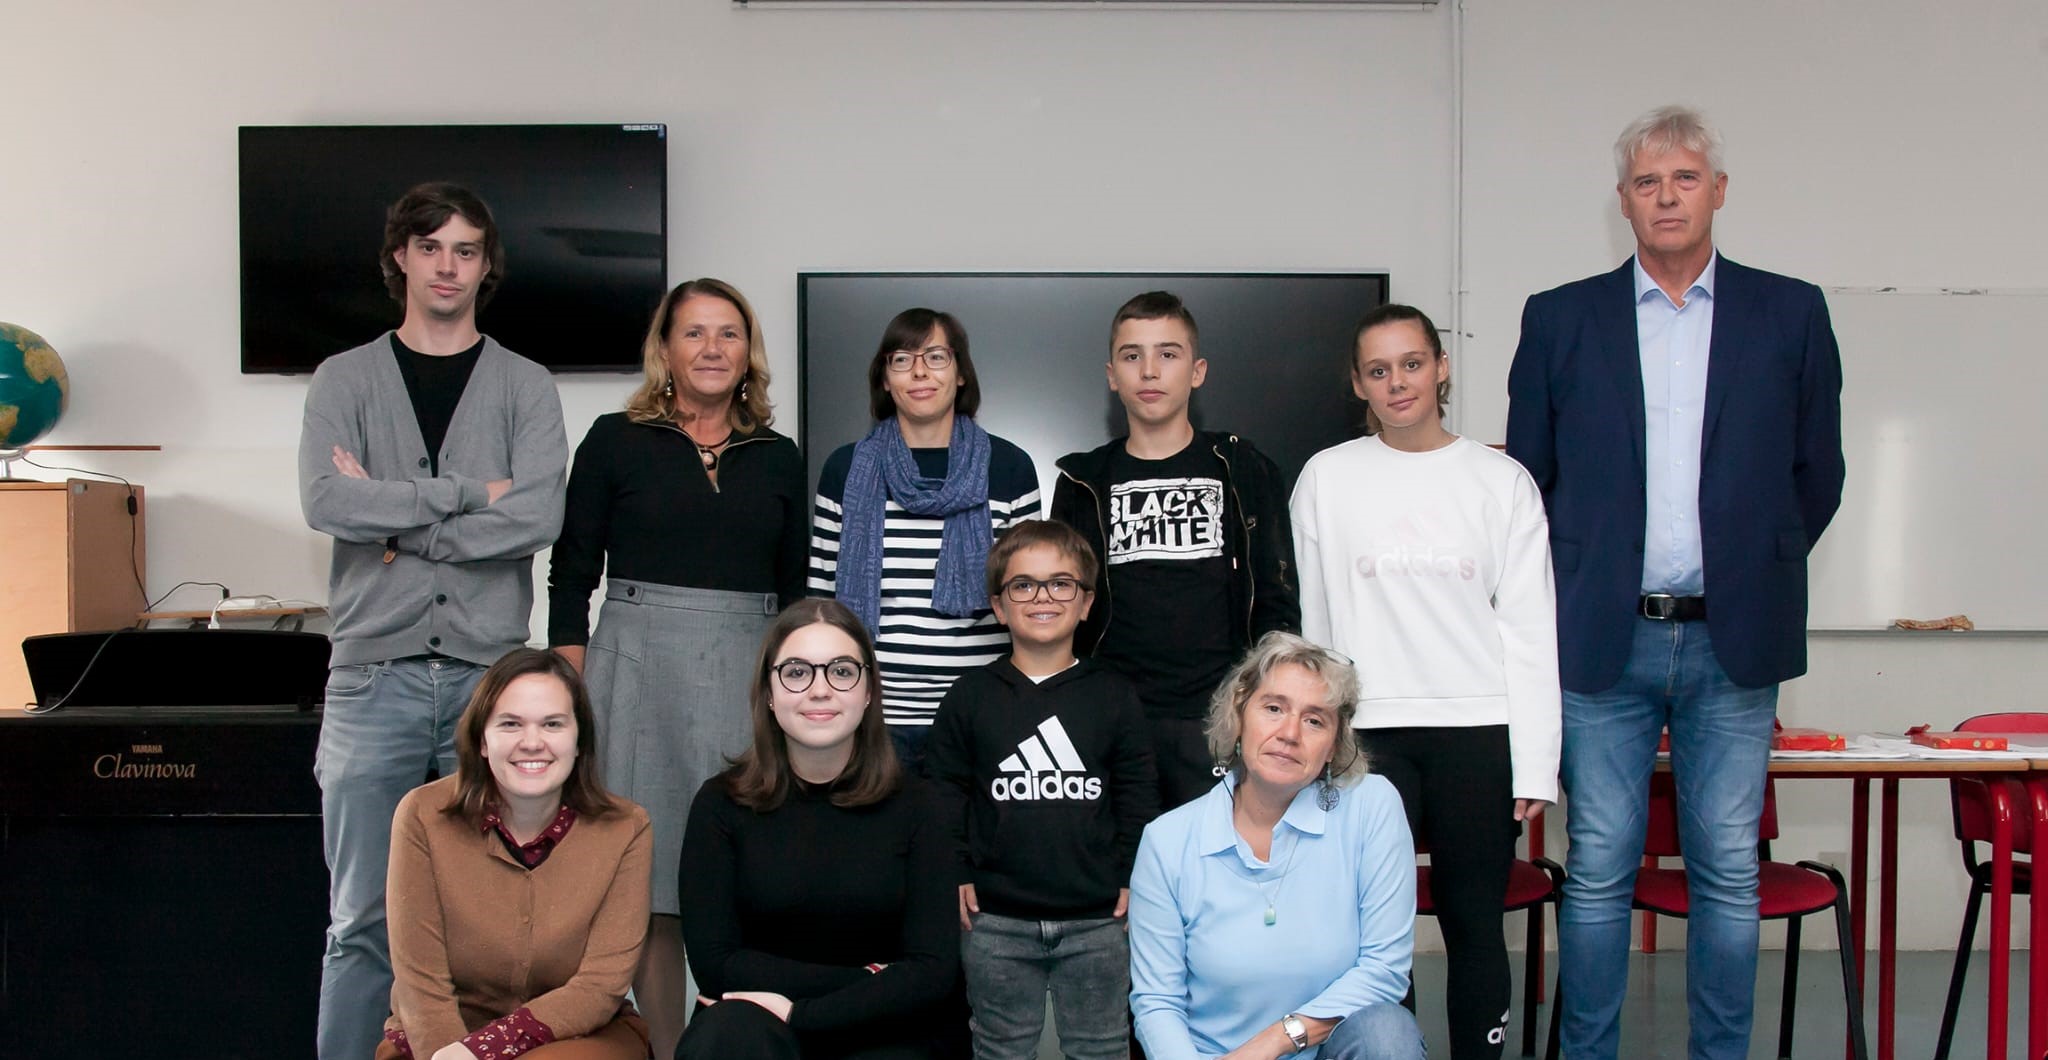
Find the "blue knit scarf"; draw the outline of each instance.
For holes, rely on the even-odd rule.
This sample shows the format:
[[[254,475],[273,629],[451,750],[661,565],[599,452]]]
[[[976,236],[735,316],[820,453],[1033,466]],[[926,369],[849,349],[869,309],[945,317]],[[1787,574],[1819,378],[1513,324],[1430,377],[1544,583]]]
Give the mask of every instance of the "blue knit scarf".
[[[990,436],[968,416],[955,415],[945,479],[922,478],[894,416],[880,421],[855,447],[842,499],[842,521],[834,594],[858,616],[871,632],[878,632],[887,501],[892,499],[910,515],[943,518],[941,546],[936,566],[932,605],[940,614],[968,618],[988,608],[984,569],[992,538],[989,503]]]

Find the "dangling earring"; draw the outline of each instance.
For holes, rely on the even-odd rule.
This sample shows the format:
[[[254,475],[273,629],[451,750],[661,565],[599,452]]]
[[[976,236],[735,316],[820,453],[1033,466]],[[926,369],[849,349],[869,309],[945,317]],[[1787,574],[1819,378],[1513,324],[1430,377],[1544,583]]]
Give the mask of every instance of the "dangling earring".
[[[739,403],[743,404],[747,401],[748,385],[748,381],[744,376],[738,385],[736,397]]]
[[[1326,812],[1334,810],[1338,804],[1340,795],[1338,790],[1334,784],[1330,765],[1326,763],[1324,775],[1320,778],[1317,799],[1317,803],[1320,809]]]
[[[664,383],[661,392],[663,397],[672,399],[674,395],[674,388],[673,377],[668,377]]]
[[[1224,761],[1217,762],[1212,769],[1212,775],[1218,778],[1226,776],[1230,771],[1231,767],[1241,759],[1241,741],[1238,741],[1233,747],[1230,757]]]

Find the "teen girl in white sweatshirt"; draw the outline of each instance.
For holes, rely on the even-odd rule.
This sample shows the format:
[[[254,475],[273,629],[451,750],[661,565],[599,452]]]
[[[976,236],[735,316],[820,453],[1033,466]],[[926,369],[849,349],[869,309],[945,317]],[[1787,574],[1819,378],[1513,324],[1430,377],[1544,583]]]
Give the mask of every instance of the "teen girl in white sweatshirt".
[[[1542,498],[1527,472],[1512,459],[1443,427],[1450,366],[1432,321],[1413,307],[1392,304],[1369,313],[1357,332],[1351,367],[1352,391],[1368,405],[1368,435],[1321,452],[1307,462],[1291,503],[1305,637],[1352,657],[1364,688],[1354,724],[1374,770],[1392,781],[1403,797],[1414,835],[1431,852],[1431,886],[1449,957],[1447,1003],[1453,1060],[1500,1057],[1510,1003],[1510,975],[1501,926],[1505,888],[1520,824],[1556,800],[1560,727],[1553,579]]]

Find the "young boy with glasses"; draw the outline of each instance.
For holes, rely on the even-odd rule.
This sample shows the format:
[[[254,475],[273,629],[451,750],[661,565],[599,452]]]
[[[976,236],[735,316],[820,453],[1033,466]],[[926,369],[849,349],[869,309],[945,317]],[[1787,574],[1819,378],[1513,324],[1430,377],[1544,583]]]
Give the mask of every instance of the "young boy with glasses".
[[[1203,385],[1209,363],[1200,356],[1195,320],[1178,296],[1157,290],[1136,296],[1120,307],[1113,321],[1107,383],[1127,410],[1128,434],[1091,451],[1062,456],[1050,514],[1084,534],[1106,566],[1094,606],[1079,631],[1077,649],[1132,679],[1140,693],[1150,729],[1163,811],[1206,794],[1218,780],[1204,730],[1211,696],[1220,680],[1254,642],[1271,630],[1300,631],[1300,612],[1285,481],[1274,463],[1238,434],[1196,430],[1188,413],[1193,390]]]
[[[963,966],[978,1060],[1029,1060],[1036,1057],[1049,989],[1063,1055],[1074,1060],[1121,1060],[1129,1055],[1126,1016],[1130,957],[1123,919],[1129,903],[1128,883],[1142,829],[1157,813],[1156,783],[1142,707],[1128,679],[1074,653],[1075,632],[1094,601],[1097,561],[1086,540],[1065,524],[1029,519],[1004,532],[989,552],[986,572],[991,606],[1012,637],[1010,654],[957,680],[940,705],[927,746],[927,767],[958,853]]]

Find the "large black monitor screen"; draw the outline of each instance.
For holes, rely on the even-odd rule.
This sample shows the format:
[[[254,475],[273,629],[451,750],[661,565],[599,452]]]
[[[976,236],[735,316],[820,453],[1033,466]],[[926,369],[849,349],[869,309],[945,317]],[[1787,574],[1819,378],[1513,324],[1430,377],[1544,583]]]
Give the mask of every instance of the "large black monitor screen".
[[[924,306],[953,313],[967,331],[983,398],[978,422],[1029,452],[1037,467],[1048,505],[1058,456],[1099,445],[1125,432],[1123,409],[1105,383],[1111,322],[1118,307],[1135,294],[1156,289],[1172,290],[1186,302],[1199,328],[1199,354],[1209,362],[1206,383],[1194,395],[1190,411],[1196,426],[1246,436],[1279,464],[1289,484],[1313,453],[1357,435],[1364,406],[1351,397],[1346,373],[1353,332],[1363,315],[1388,300],[1386,273],[933,274],[805,273],[799,277],[802,394],[801,427],[812,482],[834,448],[862,437],[871,426],[865,371],[888,321],[905,307]]]
[[[666,247],[666,150],[664,125],[592,125],[242,127],[240,131],[240,203],[242,371],[246,373],[309,373],[326,356],[358,345],[399,324],[403,312],[385,290],[378,261],[386,209],[414,184],[450,180],[476,190],[491,208],[506,246],[506,276],[478,317],[481,329],[512,350],[558,371],[636,370],[647,323],[664,290]]]

